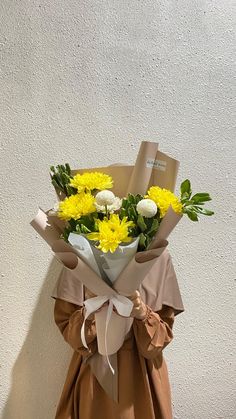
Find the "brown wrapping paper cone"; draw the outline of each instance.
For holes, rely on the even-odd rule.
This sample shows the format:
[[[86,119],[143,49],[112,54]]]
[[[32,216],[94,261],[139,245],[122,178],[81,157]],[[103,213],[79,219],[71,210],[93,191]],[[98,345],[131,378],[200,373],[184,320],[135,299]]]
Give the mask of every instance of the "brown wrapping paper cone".
[[[147,141],[142,141],[139,151],[132,173],[127,189],[126,193],[139,194],[145,195],[150,186],[155,185],[174,191],[180,162],[158,150],[158,143]]]
[[[75,254],[71,252],[58,252],[54,254],[58,259],[58,260],[62,262],[64,266],[64,270],[67,270],[67,276],[71,275],[75,277],[93,293],[98,296],[112,296],[116,295],[116,291],[113,289],[100,277],[84,262]]]
[[[151,243],[148,250],[158,248],[161,244],[162,242],[168,238],[170,234],[176,226],[181,219],[183,215],[184,214],[178,214],[173,210],[171,206],[170,206],[166,214],[162,220],[158,229],[158,230]]]
[[[140,194],[145,194],[150,186],[156,185],[174,191],[179,165],[178,161],[158,150],[158,142],[143,141],[140,145],[138,156],[134,165],[128,165],[116,164],[108,166],[72,170],[72,176],[77,173],[92,172],[98,171],[112,176],[114,182],[114,186],[112,189],[115,195],[121,198],[127,195],[127,193]],[[62,194],[57,196],[62,197]]]
[[[157,258],[161,255],[168,245],[168,241],[163,241],[163,247],[157,248],[155,250],[155,256],[153,259],[153,251],[150,256],[149,251],[139,252],[137,253],[124,269],[114,283],[114,287],[119,294],[123,295],[128,296],[132,295],[135,291],[139,289],[140,285],[152,267],[155,263]]]
[[[138,193],[144,195],[148,189],[148,185],[151,183],[151,179],[153,174],[153,166],[152,161],[155,160],[158,149],[158,143],[143,141],[140,146],[139,152],[132,173],[127,189],[127,193],[138,194]]]
[[[57,240],[59,239],[61,232],[60,228],[59,228],[58,224],[55,223],[54,219],[55,217],[49,215],[48,212],[50,211],[44,212],[40,207],[36,216],[30,223],[31,225],[50,246]]]

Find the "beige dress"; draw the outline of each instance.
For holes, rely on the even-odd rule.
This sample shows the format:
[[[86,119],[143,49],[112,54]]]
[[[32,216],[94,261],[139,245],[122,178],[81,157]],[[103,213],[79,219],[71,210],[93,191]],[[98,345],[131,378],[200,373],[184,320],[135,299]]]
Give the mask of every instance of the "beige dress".
[[[96,332],[94,320],[86,320],[86,338],[89,345],[89,350],[84,348],[81,341],[80,332],[83,321],[83,308],[79,306],[57,298],[55,302],[55,320],[64,338],[74,350],[72,358],[57,410],[55,419],[172,419],[171,394],[167,368],[163,353],[163,349],[170,343],[173,338],[174,311],[171,307],[163,306],[162,310],[155,314],[149,306],[147,315],[144,320],[134,320],[130,335],[125,341],[117,355],[119,378],[118,386],[119,390],[119,404],[112,400],[102,388],[91,371],[90,365],[86,362],[86,358],[97,351]]]
[[[112,355],[116,361],[116,381],[107,367],[104,363],[104,357],[98,354],[97,347],[95,320],[85,320],[85,335],[89,350],[84,347],[81,340],[81,329],[84,319],[84,310],[83,306],[84,294],[82,283],[72,276],[65,275],[63,270],[58,280],[51,296],[55,299],[54,314],[55,321],[66,342],[73,348],[74,352],[71,360],[62,392],[57,409],[55,419],[172,419],[172,407],[170,386],[167,367],[163,353],[163,349],[173,340],[173,327],[175,316],[184,311],[183,304],[175,272],[169,252],[165,250],[143,281],[140,287],[141,298],[148,308],[146,317],[142,320],[134,319],[132,327],[117,355]],[[118,402],[114,401],[113,394],[118,394]]]

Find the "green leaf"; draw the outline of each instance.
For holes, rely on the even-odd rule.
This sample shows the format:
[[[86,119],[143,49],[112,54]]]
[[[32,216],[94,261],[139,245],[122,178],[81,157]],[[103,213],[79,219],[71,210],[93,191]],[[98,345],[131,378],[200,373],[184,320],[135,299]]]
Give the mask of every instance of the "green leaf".
[[[151,243],[152,239],[152,238],[147,235],[146,238],[145,249],[147,249],[148,248],[150,243]]]
[[[145,247],[146,242],[146,238],[144,234],[142,232],[139,237],[139,247],[142,249],[146,248]]]
[[[196,211],[201,214],[209,216],[214,215],[214,212],[210,210],[204,209],[206,208],[196,207]]]
[[[198,193],[193,196],[192,195],[191,201],[198,203],[202,202],[211,201],[211,198],[209,194],[207,193]]]
[[[80,227],[82,233],[85,234],[89,233],[92,231],[88,228],[87,228],[83,223]]]
[[[64,185],[68,184],[69,182],[70,184],[70,178],[66,172],[63,172],[61,176],[61,178],[63,182]]]
[[[127,209],[128,205],[128,203],[127,199],[122,199],[122,208]]]
[[[68,222],[69,226],[70,224],[71,230],[72,231],[76,231],[76,229],[77,221],[75,219],[71,218]]]
[[[157,231],[159,224],[159,223],[158,219],[154,218],[152,222],[152,224],[150,230],[148,232],[148,236],[152,237]]]
[[[71,169],[69,164],[67,162],[65,165],[67,174],[70,176],[71,174]]]
[[[181,184],[181,188],[180,186],[181,192],[181,198],[184,194],[187,195],[189,197],[191,193],[191,184],[189,180],[190,179],[188,179],[184,180]]]
[[[136,197],[136,204],[141,200],[145,197],[144,196],[140,194],[137,194]]]
[[[181,195],[181,201],[182,203],[186,203],[186,201],[188,201],[190,197],[190,196],[186,191],[185,193]]]
[[[128,211],[128,218],[133,221],[135,221],[135,220],[137,216],[135,208],[132,206],[130,208],[129,206],[127,213]]]
[[[197,216],[196,212],[189,210],[186,211],[187,215],[191,221],[198,221],[198,214]]]
[[[53,180],[51,182],[55,189],[58,189],[63,190],[58,184],[55,179],[51,179]]]
[[[76,232],[78,232],[80,234],[81,233],[81,229],[79,224],[77,224],[76,227]]]
[[[143,216],[139,214],[137,220],[137,224],[143,233],[147,228],[147,226],[144,220],[144,217]]]
[[[119,214],[121,219],[122,219],[126,216],[126,212],[124,208],[121,208],[120,210],[120,214]]]
[[[132,204],[135,204],[135,199],[134,195],[130,194],[128,194],[128,202]]]

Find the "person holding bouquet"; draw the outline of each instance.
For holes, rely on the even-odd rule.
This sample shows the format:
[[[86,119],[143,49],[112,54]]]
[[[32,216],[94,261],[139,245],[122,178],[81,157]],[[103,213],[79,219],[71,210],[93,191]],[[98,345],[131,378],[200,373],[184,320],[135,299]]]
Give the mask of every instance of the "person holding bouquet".
[[[143,142],[128,185],[128,192],[124,195],[125,183],[120,180],[129,167],[107,167],[106,173],[96,170],[89,172],[83,170],[72,173],[69,164],[51,167],[51,179],[60,201],[46,213],[41,210],[31,224],[51,247],[63,268],[51,296],[55,299],[54,319],[64,339],[74,351],[54,419],[172,419],[171,391],[167,367],[163,352],[173,339],[173,326],[176,315],[185,311],[171,257],[167,248],[169,235],[184,214],[193,221],[198,221],[199,215],[213,215],[212,211],[205,209],[204,204],[211,199],[208,193],[192,194],[190,181],[186,179],[181,185],[181,194],[178,198],[171,190],[164,187],[166,182],[174,187],[178,163],[157,150],[157,144]],[[166,169],[165,176],[156,176],[156,171]],[[115,189],[111,172],[117,177]],[[163,183],[161,187],[154,183],[156,178]]]
[[[175,315],[184,310],[173,266],[169,253],[166,249],[160,257],[159,270],[150,275],[159,275],[168,278],[168,283],[172,285],[172,294],[166,295],[166,300],[173,301],[172,306],[163,304],[160,310],[156,311],[151,308],[155,306],[155,290],[150,286],[152,282],[150,276],[133,295],[129,297],[133,303],[133,309],[130,316],[134,319],[132,327],[125,339],[123,345],[117,353],[118,387],[119,401],[113,400],[102,387],[93,373],[89,361],[97,352],[96,327],[93,313],[85,322],[85,332],[88,349],[83,346],[81,339],[81,329],[84,319],[84,307],[59,298],[55,299],[54,317],[57,325],[66,342],[71,346],[74,351],[56,413],[55,419],[172,419],[172,413],[171,392],[166,362],[163,353],[164,348],[173,340],[173,327]],[[94,295],[86,289],[85,298],[90,298]],[[107,369],[106,365],[100,364],[99,368]],[[104,363],[104,357],[100,357]]]

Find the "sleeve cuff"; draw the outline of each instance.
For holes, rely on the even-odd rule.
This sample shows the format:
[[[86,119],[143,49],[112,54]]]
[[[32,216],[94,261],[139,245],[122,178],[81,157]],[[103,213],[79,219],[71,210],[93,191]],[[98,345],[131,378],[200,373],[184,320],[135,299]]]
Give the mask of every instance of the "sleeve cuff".
[[[150,317],[152,313],[152,309],[147,305],[146,306],[146,310],[147,308],[146,312],[145,317],[141,318],[142,319],[136,318],[135,319],[135,320],[142,323],[146,323]]]

